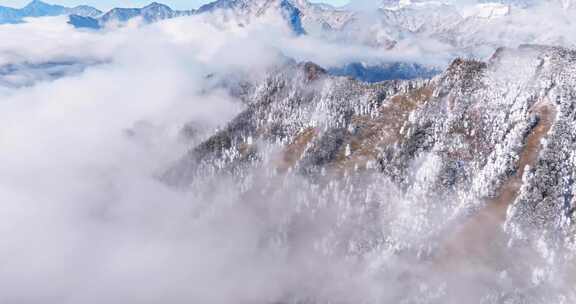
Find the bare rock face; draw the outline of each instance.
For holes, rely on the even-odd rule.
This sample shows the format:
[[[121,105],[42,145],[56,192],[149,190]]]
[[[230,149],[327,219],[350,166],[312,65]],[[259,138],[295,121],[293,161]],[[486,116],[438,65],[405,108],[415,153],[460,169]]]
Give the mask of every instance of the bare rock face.
[[[295,248],[321,260],[350,261],[352,270],[373,274],[377,283],[395,286],[393,290],[411,290],[373,299],[365,294],[339,302],[422,303],[451,303],[464,300],[481,303],[561,303],[562,299],[573,299],[574,258],[573,221],[576,159],[576,52],[561,48],[538,46],[522,46],[517,49],[501,49],[487,62],[457,59],[440,75],[430,81],[390,81],[370,84],[343,77],[333,77],[314,64],[289,64],[269,75],[263,83],[253,84],[245,98],[246,110],[204,142],[193,148],[161,176],[167,183],[189,189],[202,182],[226,177],[234,179],[247,203],[266,209],[278,204],[293,211],[285,221],[273,227],[271,236],[287,248]],[[314,282],[303,282],[306,286],[296,300],[277,299],[291,304],[309,298],[314,303],[334,302],[330,295],[314,293]]]

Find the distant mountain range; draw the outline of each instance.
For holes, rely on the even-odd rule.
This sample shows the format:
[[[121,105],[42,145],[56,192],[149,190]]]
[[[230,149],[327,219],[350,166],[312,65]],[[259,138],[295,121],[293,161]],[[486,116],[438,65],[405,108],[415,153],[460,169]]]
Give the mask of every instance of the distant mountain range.
[[[36,0],[20,9],[0,7],[0,23],[17,23],[28,17],[68,15],[70,24],[78,28],[99,29],[109,26],[120,25],[134,18],[145,24],[183,16],[200,15],[206,16],[208,21],[218,24],[243,27],[259,19],[283,21],[295,35],[308,34],[329,41],[349,43],[383,49],[391,49],[415,42],[430,41],[449,49],[462,56],[486,56],[501,46],[511,46],[529,43],[559,45],[569,47],[576,46],[576,42],[565,24],[572,24],[574,9],[573,0],[471,0],[465,3],[457,0],[382,0],[371,7],[358,7],[354,5],[338,8],[324,4],[311,3],[307,0],[216,0],[193,10],[174,10],[166,5],[155,2],[141,8],[115,8],[105,13],[88,6],[67,7],[49,4]],[[541,5],[555,6],[554,10],[543,10],[556,13],[550,30],[543,31],[541,27],[535,26],[533,20],[547,19],[551,17],[541,15],[541,10],[531,8]]]
[[[168,6],[160,3],[154,2],[142,8],[115,8],[104,14],[97,16],[90,16],[78,14],[70,14],[70,19],[69,23],[78,28],[88,28],[97,29],[112,24],[121,24],[133,18],[141,18],[142,22],[146,23],[150,23],[182,16],[198,15],[208,13],[216,13],[223,14],[226,20],[235,21],[238,25],[247,24],[252,20],[259,17],[264,14],[272,11],[278,14],[296,34],[304,34],[305,32],[301,19],[302,15],[301,11],[289,0],[265,0],[261,1],[245,0],[217,0],[217,1],[204,5],[196,10],[189,10],[181,11],[172,9]]]
[[[29,17],[38,17],[66,15],[70,16],[70,23],[78,27],[83,27],[98,28],[109,22],[124,22],[136,17],[142,17],[145,22],[150,23],[165,19],[189,15],[193,14],[194,10],[184,11],[173,10],[169,6],[154,2],[142,8],[115,8],[105,13],[93,7],[84,5],[73,7],[49,4],[39,0],[34,0],[24,7],[19,9],[8,7],[0,6],[0,24],[11,23],[18,23],[23,22],[23,19]]]
[[[139,17],[146,23],[151,23],[166,19],[170,19],[176,17],[192,15],[195,10],[185,10],[187,11],[174,10],[168,6],[157,2],[154,2],[142,8],[115,8],[100,16],[92,17],[80,16],[85,18],[92,19],[97,23],[99,28],[100,27],[110,23],[122,23],[134,18]],[[78,27],[82,27],[72,21],[75,16],[71,18],[70,23]]]
[[[160,3],[154,2],[142,8],[114,8],[107,12],[103,12],[95,8],[83,5],[71,8],[59,5],[53,5],[38,0],[34,0],[21,9],[0,6],[0,24],[23,22],[23,18],[49,16],[68,15],[70,24],[78,28],[85,28],[98,29],[110,24],[120,24],[134,18],[141,18],[143,23],[150,23],[182,16],[198,15],[208,13],[213,13],[221,15],[226,19],[239,25],[247,24],[253,20],[265,14],[271,13],[279,15],[296,34],[306,34],[306,27],[312,28],[317,25],[325,29],[340,29],[352,15],[350,12],[333,8],[327,5],[310,3],[305,0],[217,0],[202,6],[196,10],[174,10],[168,6]]]
[[[122,23],[139,16],[146,23],[183,16],[217,12],[224,15],[226,19],[239,24],[244,24],[255,18],[271,12],[278,14],[285,20],[295,33],[301,34],[313,30],[339,30],[359,19],[358,14],[351,6],[336,8],[325,4],[311,3],[306,0],[219,0],[206,4],[195,10],[174,10],[168,6],[157,2],[153,2],[143,8],[115,8],[105,13],[93,7],[84,5],[73,7],[49,4],[40,0],[34,0],[21,9],[0,6],[0,24],[22,22],[24,18],[48,16],[69,15],[71,25],[82,28],[100,28],[111,22]],[[438,21],[421,12],[411,16],[403,16],[406,10],[414,11],[425,8],[427,14],[441,15],[434,12],[440,9],[445,11],[442,16],[450,15],[459,2],[455,0],[382,0],[375,7],[385,15],[394,15],[392,22],[402,19],[403,23],[422,24]],[[573,0],[476,0],[469,3],[478,3],[478,8],[471,11],[479,16],[488,17],[506,14],[510,11],[506,7],[526,8],[541,4],[557,4],[565,8],[574,8]],[[468,12],[458,12],[462,15],[471,14]]]
[[[39,0],[34,0],[22,8],[18,9],[2,6],[0,6],[0,24],[11,23],[18,23],[22,22],[24,18],[31,17],[53,16],[64,15],[74,15],[86,17],[97,17],[103,14],[102,12],[96,8],[84,5],[77,6],[72,8],[59,5],[54,5],[43,2]]]

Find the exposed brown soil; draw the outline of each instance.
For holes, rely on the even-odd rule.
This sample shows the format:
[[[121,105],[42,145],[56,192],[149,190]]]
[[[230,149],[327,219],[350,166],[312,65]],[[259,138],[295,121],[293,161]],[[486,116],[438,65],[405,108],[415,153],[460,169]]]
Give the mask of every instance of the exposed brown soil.
[[[375,118],[367,116],[356,116],[352,118],[352,123],[357,126],[359,131],[348,139],[349,142],[343,146],[332,166],[337,169],[347,170],[352,169],[357,166],[361,169],[366,168],[368,161],[376,161],[379,153],[379,149],[402,140],[401,131],[411,112],[424,103],[432,96],[433,89],[429,87],[424,87],[419,89],[414,90],[409,93],[395,96],[379,108],[379,114]],[[288,146],[283,153],[282,157],[279,162],[278,169],[281,171],[285,171],[296,165],[303,155],[307,147],[318,136],[318,131],[313,128],[307,128],[295,136],[294,140]],[[346,156],[346,149],[349,144],[350,154]]]
[[[516,199],[522,184],[522,177],[527,167],[535,165],[541,149],[541,141],[549,132],[554,122],[556,113],[553,105],[547,101],[543,101],[534,106],[532,112],[540,118],[537,124],[526,138],[525,145],[519,156],[516,172],[502,185],[496,196],[488,201],[485,208],[481,210],[466,222],[448,238],[442,252],[440,263],[447,266],[464,261],[485,260],[492,256],[494,245],[504,239],[502,226],[506,218],[508,208]]]
[[[393,97],[379,108],[378,116],[374,118],[367,116],[354,116],[352,122],[358,129],[357,134],[350,138],[349,147],[349,155],[346,155],[346,144],[340,152],[335,165],[341,169],[347,170],[356,167],[365,168],[369,161],[376,161],[380,150],[387,146],[401,141],[402,137],[401,130],[408,120],[409,115],[432,96],[433,90],[431,87],[424,87],[414,90],[408,94],[398,95]]]
[[[286,171],[290,168],[296,165],[296,164],[302,157],[308,146],[317,135],[318,133],[316,129],[312,128],[307,128],[297,134],[293,141],[287,147],[283,153],[282,157],[279,162],[278,169],[281,171]]]

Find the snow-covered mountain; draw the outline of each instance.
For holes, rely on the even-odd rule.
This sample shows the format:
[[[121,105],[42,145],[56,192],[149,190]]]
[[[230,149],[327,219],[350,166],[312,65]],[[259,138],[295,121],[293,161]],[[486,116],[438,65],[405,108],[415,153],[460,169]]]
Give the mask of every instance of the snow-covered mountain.
[[[576,41],[570,33],[575,30],[575,24],[572,20],[575,12],[569,1],[524,1],[520,2],[498,1],[469,1],[465,2],[453,1],[386,1],[376,16],[372,15],[367,17],[365,11],[358,12],[343,29],[346,39],[382,48],[389,48],[399,45],[413,44],[438,43],[442,44],[463,56],[485,57],[500,46],[516,46],[527,43],[559,45],[570,47],[576,46]],[[533,20],[550,20],[542,26],[537,24]]]
[[[576,39],[572,34],[576,27],[576,23],[572,21],[574,12],[569,1],[464,1],[383,1],[379,5],[359,8],[353,5],[341,8],[312,3],[306,0],[217,0],[202,6],[196,10],[179,11],[162,4],[155,2],[141,8],[115,8],[105,13],[83,6],[71,8],[47,4],[36,0],[20,10],[6,8],[0,11],[5,22],[20,22],[24,15],[30,16],[70,14],[69,23],[79,28],[99,29],[111,25],[121,25],[133,19],[145,24],[182,16],[200,16],[217,27],[242,27],[255,22],[272,22],[285,26],[287,30],[298,35],[308,35],[331,43],[371,47],[383,51],[391,50],[401,54],[405,51],[433,53],[438,50],[449,55],[445,58],[457,56],[484,58],[501,46],[515,47],[521,44],[545,44],[569,47],[576,46]],[[550,21],[539,25],[532,21],[537,19]],[[442,59],[441,66],[449,61]]]
[[[99,16],[70,15],[69,23],[78,28],[87,28],[98,29],[107,25],[115,24],[118,25],[135,18],[140,18],[143,23],[153,23],[162,20],[174,18],[182,16],[188,16],[194,14],[193,10],[182,11],[178,10],[174,10],[168,6],[157,2],[153,2],[146,6],[141,8],[115,8]]]
[[[302,256],[350,262],[357,271],[374,277],[378,285],[398,291],[389,303],[455,303],[463,299],[479,303],[562,303],[562,299],[573,299],[571,280],[551,280],[571,277],[574,263],[574,225],[576,162],[576,79],[576,51],[555,47],[523,46],[517,49],[499,49],[488,62],[455,59],[445,72],[430,81],[395,81],[367,84],[348,78],[330,76],[320,67],[311,63],[287,64],[270,73],[266,80],[248,87],[240,96],[248,106],[243,112],[211,136],[195,145],[161,176],[166,183],[194,191],[207,183],[214,187],[223,180],[232,180],[246,200],[241,203],[267,202],[258,209],[262,214],[279,207],[288,213],[287,217],[270,224],[269,246],[298,249],[299,255],[287,255],[288,260]],[[313,282],[302,282],[284,298],[271,300],[281,303],[331,303],[339,296],[334,292],[318,292]],[[385,295],[362,292],[357,298],[337,299],[341,303],[387,303]],[[550,279],[527,280],[534,272]],[[338,287],[343,278],[330,277]],[[313,233],[305,228],[319,226]]]
[[[193,13],[193,11],[180,11],[171,9],[169,6],[155,2],[141,8],[115,8],[104,14],[99,19],[100,23],[120,22],[124,22],[136,17],[142,18],[144,22],[151,23],[166,19],[189,15]]]
[[[309,32],[315,32],[320,28],[326,30],[341,30],[346,24],[353,17],[354,13],[348,10],[340,8],[336,8],[325,4],[312,3],[306,0],[292,0],[293,5],[301,12],[301,17],[304,28]]]
[[[249,23],[255,19],[268,16],[279,19],[284,21],[287,26],[296,34],[303,34],[306,32],[302,24],[302,12],[289,0],[262,0],[258,1],[250,0],[216,0],[216,1],[202,6],[197,10],[197,14],[212,14],[219,22],[234,23],[240,25],[244,25]]]
[[[103,13],[95,8],[84,5],[77,6],[72,8],[59,5],[54,5],[43,2],[39,0],[34,0],[22,8],[18,9],[0,6],[0,24],[5,23],[15,23],[22,22],[22,18],[33,17],[53,16],[64,15],[75,15],[87,17],[96,17]]]
[[[120,24],[138,16],[145,23],[187,15],[202,15],[211,22],[224,25],[243,26],[258,20],[275,20],[280,21],[296,34],[307,34],[329,40],[366,45],[377,48],[392,49],[398,45],[421,44],[425,41],[432,41],[453,49],[455,53],[463,55],[486,56],[506,40],[508,47],[525,43],[557,43],[563,40],[563,46],[570,46],[573,39],[566,35],[567,27],[559,25],[564,18],[568,24],[573,12],[569,1],[438,1],[383,1],[380,6],[359,9],[353,5],[342,8],[337,8],[327,5],[312,3],[306,0],[216,0],[195,10],[185,11],[176,11],[163,4],[153,3],[143,8],[116,8],[96,18],[83,14],[71,17],[70,23],[78,27],[99,28],[111,23]],[[551,29],[545,31],[534,28],[533,20],[537,18],[550,18],[542,8],[543,5],[551,12],[556,12],[557,22],[548,23]],[[528,32],[521,28],[531,28]]]
[[[145,23],[150,23],[161,20],[190,15],[210,15],[212,20],[219,23],[228,23],[242,26],[250,23],[255,20],[268,16],[273,19],[283,20],[290,30],[297,34],[303,34],[309,31],[316,32],[327,30],[341,30],[355,13],[321,4],[314,4],[304,0],[218,0],[199,7],[197,10],[181,11],[176,11],[165,5],[155,2],[143,8],[115,8],[93,20],[71,16],[70,23],[78,27],[94,27],[97,23],[99,28],[110,23],[122,23],[137,17],[142,18]]]
[[[355,12],[340,8],[336,8],[326,4],[312,3],[306,0],[217,0],[217,1],[207,4],[199,8],[197,12],[199,14],[209,13],[214,14],[223,20],[240,24],[246,24],[255,19],[263,16],[270,15],[277,16],[284,20],[294,33],[300,34],[309,33],[319,33],[323,31],[340,31],[352,18]]]

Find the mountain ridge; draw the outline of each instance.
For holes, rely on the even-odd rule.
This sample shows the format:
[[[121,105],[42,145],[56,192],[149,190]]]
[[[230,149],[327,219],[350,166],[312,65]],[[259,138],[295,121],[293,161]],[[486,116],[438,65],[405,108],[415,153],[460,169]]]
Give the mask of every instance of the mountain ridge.
[[[549,290],[568,292],[571,288],[569,283],[508,279],[527,276],[545,265],[548,274],[561,276],[571,273],[573,260],[576,159],[576,77],[576,51],[564,48],[538,45],[523,45],[517,48],[501,48],[487,61],[455,59],[443,73],[429,81],[390,81],[368,84],[344,77],[332,77],[314,63],[287,64],[271,72],[269,76],[242,95],[248,108],[206,139],[193,146],[159,177],[170,185],[188,189],[207,180],[222,180],[223,175],[247,187],[248,200],[265,201],[279,194],[295,197],[296,208],[338,208],[338,217],[330,227],[312,237],[317,242],[339,235],[337,243],[325,250],[340,257],[372,265],[374,256],[392,256],[378,264],[386,275],[400,268],[402,285],[409,289],[443,280],[443,292],[428,303],[450,303],[451,297],[461,298],[460,288],[470,288],[480,298],[493,300],[487,303],[527,303],[556,303],[563,296],[528,297]],[[297,177],[309,182],[316,191],[308,198],[302,188],[292,189],[282,182]],[[398,214],[373,214],[368,206],[382,200],[398,207]],[[400,294],[394,302],[416,302],[422,294]],[[468,272],[471,267],[483,268],[482,275],[476,276]],[[402,268],[403,262],[418,263],[422,268]],[[310,303],[326,303],[330,300],[312,298]],[[319,197],[327,198],[325,205],[315,205]],[[337,197],[354,198],[341,204]],[[377,192],[378,188],[386,195],[373,199]],[[289,248],[296,240],[288,238],[285,243]],[[519,254],[529,255],[531,259],[518,259]],[[506,283],[481,285],[485,281]],[[286,187],[295,193],[285,194]]]
[[[85,5],[80,5],[73,7],[65,7],[65,6],[49,4],[40,0],[33,0],[22,8],[13,8],[4,6],[0,6],[0,24],[5,23],[18,23],[22,22],[24,18],[31,17],[55,16],[62,15],[76,15],[86,17],[96,17],[102,14],[101,11],[93,7]]]
[[[162,20],[185,16],[222,13],[227,15],[226,19],[234,20],[240,24],[248,22],[252,19],[257,18],[270,11],[278,14],[295,34],[300,35],[306,33],[301,21],[302,13],[290,0],[267,0],[263,1],[241,0],[216,0],[216,1],[203,5],[196,10],[188,10],[184,11],[172,10],[169,6],[157,2],[153,2],[148,5],[141,8],[114,8],[100,16],[95,17],[79,16],[70,16],[69,23],[79,28],[91,28],[96,29],[104,27],[108,24],[113,23],[123,23],[134,18],[142,18],[143,23],[152,23]]]
[[[486,56],[496,48],[503,45],[508,46],[504,38],[514,42],[551,44],[571,42],[573,39],[566,39],[561,29],[536,35],[518,29],[534,25],[528,20],[538,17],[545,17],[531,11],[539,5],[551,5],[564,11],[558,20],[568,22],[573,6],[570,1],[472,1],[466,5],[453,1],[383,1],[380,8],[359,9],[352,6],[337,8],[304,0],[218,0],[201,6],[196,10],[177,11],[166,5],[155,2],[141,8],[115,8],[105,13],[93,10],[88,7],[66,8],[51,5],[35,0],[26,7],[18,10],[9,8],[0,9],[0,23],[10,23],[21,22],[24,15],[31,16],[66,14],[70,16],[68,22],[78,28],[100,29],[110,24],[121,25],[131,19],[140,18],[145,24],[182,16],[209,15],[211,22],[244,26],[265,15],[271,14],[286,24],[288,29],[296,35],[309,34],[313,36],[331,41],[364,45],[378,49],[394,49],[398,45],[416,43],[423,40],[432,40],[451,48],[456,54],[480,57]]]

